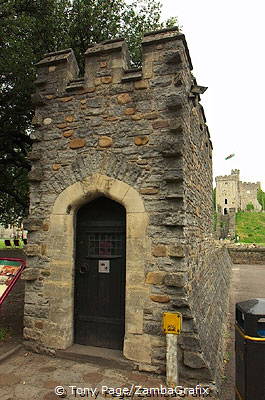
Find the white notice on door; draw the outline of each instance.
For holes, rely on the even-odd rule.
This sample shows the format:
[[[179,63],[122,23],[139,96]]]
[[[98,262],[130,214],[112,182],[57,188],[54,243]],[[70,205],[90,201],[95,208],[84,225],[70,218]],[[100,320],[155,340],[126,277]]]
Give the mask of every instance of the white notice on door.
[[[98,271],[100,273],[109,273],[110,271],[110,261],[108,260],[99,260]]]

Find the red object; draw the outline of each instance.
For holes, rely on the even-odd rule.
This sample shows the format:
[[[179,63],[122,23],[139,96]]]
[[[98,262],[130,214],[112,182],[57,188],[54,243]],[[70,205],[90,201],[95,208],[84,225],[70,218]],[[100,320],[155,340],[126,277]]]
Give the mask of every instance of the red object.
[[[23,259],[15,258],[0,258],[0,306],[12,290],[14,286],[20,277],[22,272],[25,268],[26,267],[26,263]]]

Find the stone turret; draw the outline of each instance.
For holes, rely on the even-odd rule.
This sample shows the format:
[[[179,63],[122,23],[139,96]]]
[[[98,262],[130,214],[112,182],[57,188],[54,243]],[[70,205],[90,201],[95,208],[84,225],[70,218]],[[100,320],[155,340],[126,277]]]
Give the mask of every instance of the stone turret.
[[[86,52],[85,73],[81,78],[72,49],[47,54],[38,64],[37,91],[33,98],[37,110],[33,120],[36,129],[32,136],[34,143],[30,157],[32,161],[30,214],[27,224],[30,234],[30,243],[27,247],[28,263],[25,305],[25,338],[28,346],[52,352],[70,346],[74,341],[74,321],[75,261],[77,254],[75,226],[78,210],[101,196],[114,200],[126,209],[126,271],[125,332],[122,343],[124,356],[136,364],[139,369],[161,373],[165,372],[165,338],[160,331],[163,311],[182,311],[184,320],[182,335],[179,342],[181,379],[205,382],[218,379],[222,362],[222,332],[227,306],[230,264],[226,251],[215,247],[212,241],[212,146],[203,108],[200,104],[200,94],[206,89],[198,85],[192,74],[192,64],[184,35],[175,28],[146,34],[143,39],[143,68],[129,69],[127,45],[121,38],[90,46]]]

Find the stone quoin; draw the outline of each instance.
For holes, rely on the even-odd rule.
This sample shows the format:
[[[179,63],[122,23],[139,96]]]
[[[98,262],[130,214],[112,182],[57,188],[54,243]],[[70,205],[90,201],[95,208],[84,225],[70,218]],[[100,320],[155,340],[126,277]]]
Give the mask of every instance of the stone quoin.
[[[142,44],[143,60],[141,68],[129,68],[127,46],[123,39],[117,39],[90,46],[85,55],[85,74],[81,78],[73,51],[69,49],[48,54],[38,63],[37,90],[33,97],[36,108],[33,123],[36,129],[31,136],[34,142],[31,154],[32,168],[30,175],[30,213],[24,227],[29,230],[29,243],[26,248],[28,267],[24,277],[26,281],[24,338],[28,347],[37,351],[53,352],[58,349],[65,349],[75,343],[80,334],[78,326],[83,330],[82,335],[93,334],[93,324],[85,319],[83,324],[75,325],[78,295],[88,296],[84,281],[89,285],[89,268],[97,268],[97,256],[102,258],[100,268],[91,272],[91,279],[107,286],[115,265],[121,259],[107,229],[118,229],[121,244],[124,230],[125,262],[119,265],[122,274],[126,271],[124,279],[124,325],[111,326],[110,330],[120,329],[120,344],[124,357],[135,363],[139,370],[160,373],[165,373],[165,337],[162,331],[162,314],[166,311],[180,311],[183,315],[183,332],[178,340],[180,380],[202,383],[219,382],[223,359],[223,330],[226,320],[230,274],[230,260],[226,250],[212,240],[212,146],[200,97],[201,90],[192,74],[192,64],[184,35],[175,28],[145,34]],[[108,210],[92,213],[100,202],[118,213],[125,213],[126,221],[110,217],[105,226],[102,217]],[[103,315],[97,326],[114,322]],[[89,305],[100,310],[104,305],[93,303],[93,296]],[[95,335],[98,341],[104,333],[100,328]],[[81,215],[91,215],[91,222]],[[96,244],[98,253],[92,257]],[[107,239],[100,239],[102,231]]]

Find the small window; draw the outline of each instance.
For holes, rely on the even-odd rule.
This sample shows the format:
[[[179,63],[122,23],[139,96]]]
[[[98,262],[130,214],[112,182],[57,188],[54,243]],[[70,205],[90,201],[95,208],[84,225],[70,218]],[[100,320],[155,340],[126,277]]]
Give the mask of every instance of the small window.
[[[228,204],[227,199],[225,199],[225,204]]]
[[[227,208],[224,208],[224,215],[227,215],[228,213],[228,212]]]

